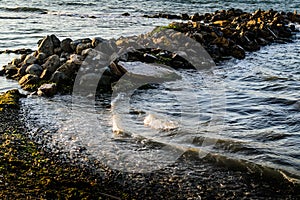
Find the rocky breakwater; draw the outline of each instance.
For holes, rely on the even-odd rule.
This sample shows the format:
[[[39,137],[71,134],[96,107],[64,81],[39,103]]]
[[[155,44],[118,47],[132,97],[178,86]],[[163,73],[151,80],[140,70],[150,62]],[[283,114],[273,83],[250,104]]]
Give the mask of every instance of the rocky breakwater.
[[[18,80],[22,88],[40,95],[51,96],[57,93],[71,93],[76,87],[86,92],[93,91],[105,92],[111,91],[116,82],[125,74],[138,75],[133,77],[146,77],[154,78],[161,77],[160,73],[150,73],[154,68],[163,73],[167,80],[173,80],[180,78],[173,70],[160,70],[169,66],[173,69],[182,68],[205,68],[213,66],[215,62],[234,57],[242,60],[248,51],[257,51],[261,47],[275,42],[280,43],[291,42],[293,35],[296,30],[294,23],[300,23],[300,16],[296,13],[287,13],[270,10],[268,11],[258,10],[253,13],[247,13],[237,9],[228,9],[202,15],[196,14],[192,16],[185,15],[186,22],[174,22],[164,27],[157,27],[150,33],[131,37],[107,40],[99,37],[91,39],[87,38],[75,40],[68,38],[61,40],[54,35],[47,36],[39,41],[37,50],[32,53],[27,53],[5,65],[1,71],[5,76]],[[159,68],[139,63],[160,64]],[[124,64],[124,62],[137,62],[133,64]],[[137,70],[137,64],[144,69]],[[145,76],[141,76],[142,71]]]
[[[184,33],[198,42],[205,48],[215,61],[223,60],[232,57],[242,59],[245,57],[246,52],[257,51],[263,46],[273,43],[284,43],[291,42],[292,40],[293,33],[296,32],[295,23],[300,23],[300,15],[295,12],[294,13],[288,12],[280,12],[272,10],[262,11],[264,10],[257,10],[252,13],[243,12],[241,9],[230,9],[228,10],[220,10],[213,13],[207,13],[203,15],[196,14],[187,18],[191,20],[187,22],[175,22],[170,24],[167,28],[171,28],[177,31]]]

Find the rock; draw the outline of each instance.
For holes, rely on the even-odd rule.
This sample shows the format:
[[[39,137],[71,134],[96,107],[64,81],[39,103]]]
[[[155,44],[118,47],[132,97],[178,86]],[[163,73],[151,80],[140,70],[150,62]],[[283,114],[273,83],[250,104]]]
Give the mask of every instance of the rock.
[[[69,80],[67,76],[62,72],[58,71],[54,72],[56,73],[53,73],[50,79],[50,81],[56,83],[56,84],[60,84],[66,81],[67,80]]]
[[[69,60],[58,68],[57,71],[62,72],[66,75],[64,76],[67,76],[67,78],[71,79],[75,74],[79,68],[79,66],[77,66],[74,62],[70,62],[70,60]]]
[[[55,35],[51,35],[50,38],[53,44],[53,47],[54,49],[60,47],[61,42],[60,41]]]
[[[44,52],[42,53],[44,53],[48,56],[49,56],[53,55],[54,51],[54,44],[52,40],[52,37],[50,36],[46,36],[41,42],[38,47],[38,53]]]
[[[19,81],[19,85],[20,83],[21,87],[25,87],[23,86],[30,84],[34,84],[38,83],[39,79],[39,77],[35,75],[31,74],[26,74],[26,75],[22,77]]]
[[[223,27],[224,27],[230,24],[231,22],[228,20],[217,20],[219,21],[214,21],[213,24],[216,25]]]
[[[181,14],[181,19],[184,20],[189,20],[190,18],[188,14],[184,13],[185,14]]]
[[[26,69],[25,72],[28,74],[37,75],[35,76],[40,76],[42,74],[43,70],[43,69],[40,65],[36,64],[31,64],[33,65],[29,65]]]
[[[113,62],[112,62],[109,67],[111,74],[115,76],[119,77],[123,76],[126,72],[126,70],[122,67]]]
[[[91,48],[89,48],[84,50],[81,52],[81,54],[84,58],[85,57],[92,53],[93,51],[93,49]]]
[[[40,96],[45,96],[49,97],[54,96],[57,92],[57,85],[56,83],[52,83],[50,84],[44,84],[39,87],[37,93]]]
[[[16,74],[18,73],[18,69],[15,65],[9,64],[5,66],[4,67],[5,73],[8,78],[10,78]]]
[[[22,59],[20,58],[14,58],[11,62],[11,64],[17,66],[22,63]]]
[[[77,45],[76,49],[76,53],[79,55],[81,55],[82,51],[84,50],[92,47],[92,43],[81,43]]]
[[[47,69],[44,69],[41,75],[40,74],[40,79],[47,80],[49,80],[51,77],[53,72],[51,72]]]
[[[43,69],[47,69],[47,71],[49,71],[51,73],[55,72],[58,68],[60,65],[60,59],[58,55],[53,55],[49,57],[48,57],[47,61],[42,65]]]
[[[96,37],[92,39],[92,47],[94,48],[100,44],[101,43],[105,41],[106,40],[100,37]]]
[[[4,76],[5,75],[5,71],[3,67],[1,70],[0,68],[0,76]]]
[[[26,70],[28,66],[28,64],[22,64],[20,68],[18,70],[18,75],[22,77],[22,76],[26,75]]]
[[[62,40],[60,45],[61,49],[63,52],[71,53],[73,52],[73,48],[72,50],[70,43],[72,42],[72,39],[68,38],[65,38],[67,39]]]
[[[41,52],[42,53],[38,53],[38,56],[37,54],[36,59],[39,64],[43,64],[45,59],[48,57],[45,53]]]
[[[122,12],[122,16],[129,16],[131,15],[127,12],[123,13]]]
[[[92,40],[88,38],[83,38],[85,39],[81,39],[75,40],[71,42],[70,41],[70,45],[73,51],[76,51],[77,45],[80,44],[85,43],[83,44],[88,43],[92,43]]]
[[[83,57],[79,55],[75,54],[72,54],[72,56],[71,54],[68,62],[75,63],[73,64],[81,65],[83,60]]]
[[[167,81],[179,79],[180,77],[176,72],[167,67],[163,65],[154,64],[150,64],[139,62],[119,62],[118,65],[122,70],[127,72],[125,73],[131,77],[133,77],[138,78],[142,80],[142,79],[147,78],[152,81]]]
[[[3,109],[19,109],[19,100],[21,96],[19,90],[15,89],[7,91],[3,94],[0,94],[0,111],[3,111]]]
[[[243,59],[245,58],[245,51],[241,46],[237,45],[233,47],[232,48],[232,52],[231,54],[234,58]]]
[[[34,64],[35,63],[37,59],[32,55],[27,55],[23,62],[25,64]]]

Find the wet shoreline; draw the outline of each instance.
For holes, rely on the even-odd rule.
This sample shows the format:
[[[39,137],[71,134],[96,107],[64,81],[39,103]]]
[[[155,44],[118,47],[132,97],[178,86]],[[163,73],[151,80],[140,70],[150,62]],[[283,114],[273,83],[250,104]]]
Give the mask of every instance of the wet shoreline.
[[[239,170],[229,169],[225,166],[220,166],[213,164],[210,160],[187,159],[190,155],[183,155],[176,163],[158,171],[146,174],[132,174],[110,169],[102,165],[100,161],[93,160],[92,158],[84,163],[79,164],[74,160],[69,160],[68,155],[62,156],[60,154],[54,155],[51,151],[46,152],[37,145],[27,144],[30,140],[22,133],[26,132],[22,120],[15,117],[19,112],[13,109],[12,112],[1,112],[2,120],[1,124],[5,124],[4,130],[2,136],[9,138],[7,135],[18,132],[22,135],[17,142],[5,149],[8,153],[10,148],[18,149],[18,142],[23,141],[31,148],[37,148],[37,151],[30,151],[31,154],[40,151],[45,152],[42,157],[45,161],[45,168],[51,167],[52,162],[56,163],[54,168],[67,168],[70,172],[62,171],[67,174],[62,181],[59,174],[55,174],[52,178],[53,172],[44,171],[42,176],[46,182],[41,183],[38,189],[29,191],[32,193],[23,194],[27,186],[22,185],[24,180],[31,187],[35,187],[36,177],[32,178],[28,175],[28,171],[24,172],[18,172],[21,178],[14,182],[13,175],[6,186],[7,181],[2,181],[3,186],[2,195],[8,197],[22,197],[29,196],[34,197],[59,198],[58,194],[63,198],[67,196],[77,198],[85,197],[89,199],[93,199],[100,196],[104,199],[151,199],[155,198],[162,199],[185,199],[189,198],[194,199],[207,198],[220,199],[252,198],[261,199],[295,199],[299,198],[299,185],[294,184],[284,179],[279,181],[274,181],[272,178],[268,179]],[[5,165],[4,171],[15,175],[15,171],[10,171],[10,166]],[[18,162],[12,162],[11,165],[16,167],[23,160],[18,160]],[[63,189],[57,188],[55,185],[60,183],[61,180],[63,184]],[[74,174],[78,176],[80,180],[74,182]],[[17,185],[21,186],[16,189],[17,193],[12,193]],[[79,156],[87,157],[82,151]],[[7,139],[4,139],[0,142],[6,143]],[[61,162],[60,157],[67,158]],[[73,176],[69,173],[74,171]],[[16,158],[20,159],[17,153]],[[119,73],[117,68],[115,72]],[[44,170],[44,167],[38,169]],[[139,56],[144,54],[136,54]]]

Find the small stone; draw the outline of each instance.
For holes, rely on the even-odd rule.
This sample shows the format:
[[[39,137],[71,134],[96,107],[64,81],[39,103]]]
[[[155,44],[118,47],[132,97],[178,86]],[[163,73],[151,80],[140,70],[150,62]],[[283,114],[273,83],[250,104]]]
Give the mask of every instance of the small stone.
[[[35,76],[40,76],[42,74],[43,70],[43,69],[40,65],[36,64],[31,64],[33,65],[29,65],[26,69],[25,72],[28,74],[37,75]]]

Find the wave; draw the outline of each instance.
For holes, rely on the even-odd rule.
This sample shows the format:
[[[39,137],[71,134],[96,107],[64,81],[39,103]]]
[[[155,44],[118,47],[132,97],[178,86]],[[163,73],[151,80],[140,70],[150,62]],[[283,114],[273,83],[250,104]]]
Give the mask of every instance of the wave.
[[[8,7],[1,7],[0,10],[12,12],[32,12],[43,13],[47,13],[47,11],[48,10],[39,8],[33,7],[16,7],[12,8]]]

